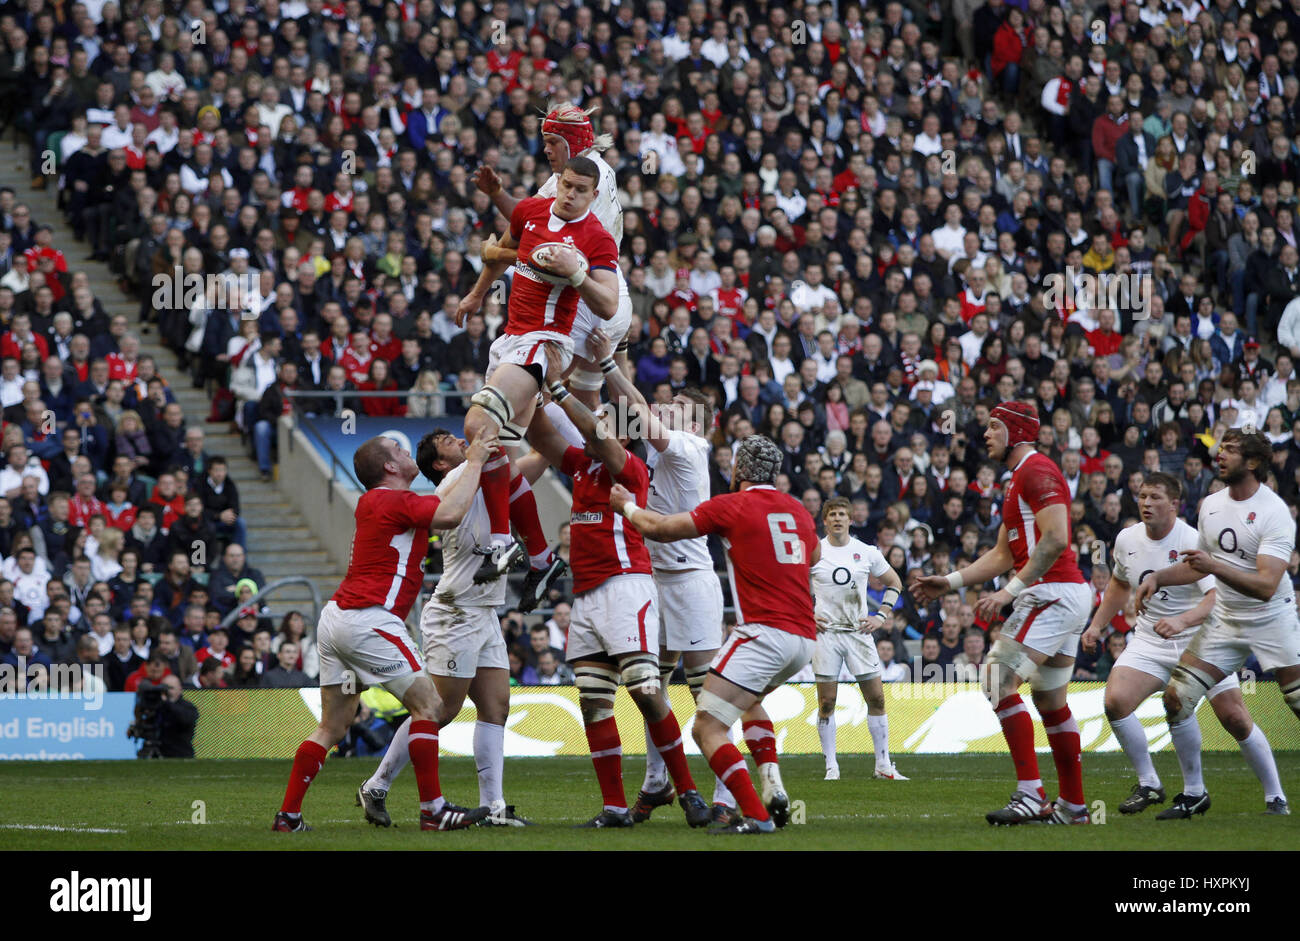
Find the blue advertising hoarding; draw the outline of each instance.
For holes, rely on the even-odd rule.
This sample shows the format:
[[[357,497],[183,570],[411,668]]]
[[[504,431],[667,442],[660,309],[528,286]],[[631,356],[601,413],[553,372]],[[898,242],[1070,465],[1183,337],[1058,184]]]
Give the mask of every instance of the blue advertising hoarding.
[[[421,437],[435,428],[442,428],[458,436],[463,434],[464,416],[442,416],[431,418],[374,417],[358,415],[350,419],[327,416],[317,416],[309,420],[317,433],[350,471],[355,450],[368,439],[377,436],[392,437],[413,454]],[[422,476],[417,476],[411,488],[418,492],[431,493],[437,488]],[[307,427],[306,436],[313,446],[320,448],[317,437]],[[339,480],[347,486],[352,482],[346,475],[339,474]],[[328,455],[322,451],[322,455],[328,463]]]
[[[135,693],[103,693],[94,697],[76,695],[0,694],[0,760],[50,760],[135,758],[138,744],[127,737],[127,730],[133,721]]]

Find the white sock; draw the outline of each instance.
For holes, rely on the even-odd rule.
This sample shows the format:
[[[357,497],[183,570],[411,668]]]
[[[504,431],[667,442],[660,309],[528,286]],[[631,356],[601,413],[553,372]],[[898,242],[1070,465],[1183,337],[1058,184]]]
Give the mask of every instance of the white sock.
[[[889,752],[889,730],[888,716],[884,714],[878,716],[869,714],[867,720],[875,751],[875,764],[876,770],[886,771],[892,769],[892,763]]]
[[[646,748],[646,768],[644,782],[641,788],[648,793],[660,790],[669,783],[669,777],[665,763],[654,743],[647,723],[643,723],[644,725]]]
[[[715,777],[715,787],[713,793],[712,803],[717,804],[721,804],[734,809],[737,805],[734,797],[724,783],[720,779]]]
[[[499,804],[503,804],[504,726],[478,721],[474,725],[473,748],[479,785],[480,805],[492,807]]]
[[[1258,725],[1254,725],[1252,731],[1248,737],[1238,743],[1245,759],[1259,780],[1264,790],[1266,802],[1279,798],[1285,799],[1271,747],[1264,733]]]
[[[818,732],[822,750],[827,768],[838,767],[836,748],[836,721],[833,713],[828,717],[818,717]]]
[[[420,805],[421,811],[429,811],[436,814],[441,810],[446,803],[445,798],[441,796],[431,801],[422,801]]]
[[[1124,752],[1137,774],[1139,784],[1145,787],[1158,788],[1162,785],[1152,760],[1144,727],[1135,714],[1131,713],[1123,718],[1110,720],[1110,725]]]
[[[1206,793],[1202,775],[1201,752],[1202,737],[1197,719],[1194,715],[1170,726],[1171,736],[1183,776],[1183,793],[1189,796],[1200,796]]]
[[[400,772],[409,762],[409,741],[411,720],[409,715],[395,733],[380,764],[365,786],[369,790],[377,790],[386,791],[390,789],[393,782]]]

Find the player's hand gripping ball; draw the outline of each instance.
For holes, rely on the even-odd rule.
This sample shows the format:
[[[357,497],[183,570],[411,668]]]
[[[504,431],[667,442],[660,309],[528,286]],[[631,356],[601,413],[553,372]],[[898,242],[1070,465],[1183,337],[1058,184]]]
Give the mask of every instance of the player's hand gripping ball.
[[[588,271],[588,261],[584,254],[572,245],[560,242],[546,242],[535,247],[530,254],[530,263],[536,273],[545,280],[559,284],[568,284],[578,271]]]

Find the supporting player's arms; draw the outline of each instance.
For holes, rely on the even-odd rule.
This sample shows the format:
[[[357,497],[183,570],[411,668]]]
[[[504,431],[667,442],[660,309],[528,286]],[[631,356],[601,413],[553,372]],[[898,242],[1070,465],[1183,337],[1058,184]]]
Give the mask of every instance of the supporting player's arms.
[[[644,537],[660,542],[669,542],[698,537],[700,535],[689,512],[678,513],[668,516],[639,507],[628,519],[631,524]],[[627,504],[634,504],[634,498],[630,491],[617,483],[611,490],[610,499],[610,506],[613,511],[622,513]]]
[[[596,416],[576,396],[569,394],[556,380],[548,387],[553,397],[573,423],[586,442],[593,456],[604,463],[612,476],[622,472],[628,454],[619,442],[617,435],[600,426]],[[557,366],[554,344],[547,352],[551,367],[547,374],[554,374]]]
[[[1194,607],[1183,613],[1172,617],[1160,619],[1153,627],[1154,631],[1160,636],[1168,639],[1200,624],[1211,614],[1216,598],[1216,590],[1211,588]]]
[[[1258,554],[1256,558],[1256,572],[1231,565],[1202,550],[1187,550],[1182,553],[1185,564],[1201,577],[1209,573],[1238,591],[1260,601],[1267,601],[1272,598],[1287,568],[1287,561],[1273,556]]]
[[[513,211],[519,200],[506,193],[499,177],[493,169],[486,165],[481,165],[473,175],[473,181],[478,189],[490,197],[494,205],[507,219],[511,218]]]
[[[456,318],[456,325],[461,328],[469,315],[478,311],[486,298],[493,283],[500,279],[514,261],[508,258],[499,258],[494,261],[488,261],[485,257],[483,267],[474,286],[465,296],[457,307]],[[518,246],[508,230],[494,247],[500,250],[510,250]]]
[[[439,494],[441,501],[434,515],[431,528],[438,530],[453,529],[460,524],[468,510],[479,487],[481,471],[485,462],[498,446],[497,436],[493,432],[479,435],[468,447],[465,454],[467,467],[444,493]]]
[[[1081,643],[1085,651],[1092,653],[1100,639],[1102,631],[1123,608],[1128,599],[1131,589],[1129,584],[1112,575],[1096,611],[1088,627],[1081,637]]]
[[[530,485],[538,479],[548,464],[557,468],[562,465],[565,452],[569,445],[567,441],[554,426],[544,408],[536,408],[526,433],[526,439],[534,451],[515,461],[519,471],[524,474]]]
[[[979,557],[970,565],[960,571],[963,586],[968,586],[981,584],[1005,572],[1015,561],[1009,546],[1008,534],[1005,525],[999,527],[998,541],[995,546]],[[924,603],[932,601],[951,590],[947,575],[922,576],[914,580],[911,589],[915,597]]]
[[[643,433],[641,437],[658,451],[662,452],[669,446],[669,431],[651,412],[642,394],[620,368],[615,368],[605,374],[611,399],[622,398],[627,401],[629,412],[636,415]],[[601,330],[597,329],[590,334],[588,342],[588,352],[592,361],[599,364],[612,357],[615,346],[615,338],[611,338]]]

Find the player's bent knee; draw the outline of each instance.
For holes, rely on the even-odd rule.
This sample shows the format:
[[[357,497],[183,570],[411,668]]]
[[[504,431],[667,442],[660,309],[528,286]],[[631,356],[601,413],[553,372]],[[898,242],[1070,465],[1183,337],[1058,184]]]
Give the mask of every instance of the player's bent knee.
[[[1171,723],[1180,722],[1195,715],[1196,708],[1204,694],[1217,683],[1216,679],[1207,672],[1195,666],[1180,662],[1173,670],[1170,682],[1165,691],[1163,698],[1167,721]]]
[[[655,697],[661,690],[660,667],[657,657],[651,654],[639,654],[627,658],[620,666],[620,674],[623,684],[633,696]]]
[[[580,709],[586,722],[590,723],[614,717],[613,704],[618,684],[618,673],[613,668],[603,665],[585,664],[575,669],[575,684],[578,688]]]
[[[697,701],[697,727],[700,713],[706,714],[714,719],[725,729],[731,728],[740,718],[744,710],[706,689],[701,691]]]
[[[696,666],[687,666],[685,669],[686,680],[692,697],[698,700],[699,695],[702,689],[709,670],[708,663]]]
[[[471,403],[480,407],[486,415],[496,422],[499,429],[503,429],[508,426],[514,417],[515,411],[508,397],[500,389],[488,383],[471,396]]]
[[[1249,714],[1244,708],[1238,709],[1234,708],[1218,716],[1221,726],[1236,740],[1240,742],[1249,737],[1255,725]]]
[[[1030,679],[1031,689],[1034,694],[1045,693],[1060,689],[1068,684],[1073,674],[1073,666],[1058,666],[1052,667],[1045,664],[1037,667]]]
[[[1013,640],[1000,637],[994,644],[989,654],[987,668],[981,672],[981,683],[984,694],[994,707],[1006,696],[1018,689],[1022,676],[1029,675],[1036,667],[1026,648]]]
[[[1288,706],[1299,719],[1300,717],[1300,680],[1296,680],[1289,684],[1281,687],[1284,699]]]

